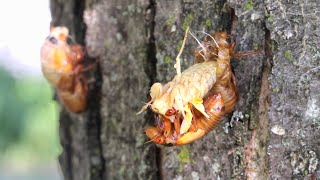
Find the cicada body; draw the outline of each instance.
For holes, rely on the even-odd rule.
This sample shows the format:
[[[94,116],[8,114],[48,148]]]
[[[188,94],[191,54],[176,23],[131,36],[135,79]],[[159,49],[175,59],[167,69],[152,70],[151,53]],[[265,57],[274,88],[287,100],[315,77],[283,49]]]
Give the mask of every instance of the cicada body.
[[[41,63],[42,71],[47,80],[57,89],[58,95],[60,99],[67,108],[68,109],[73,112],[80,112],[84,111],[86,107],[87,89],[87,84],[85,80],[81,74],[83,67],[82,63],[84,59],[84,53],[83,48],[79,45],[68,45],[67,40],[69,33],[68,29],[65,27],[52,27],[49,35],[46,39],[41,48]]]
[[[236,56],[248,55],[254,53],[240,54],[234,54],[234,43],[228,43],[227,38],[227,33],[223,32],[216,32],[213,36],[209,35],[201,42],[199,48],[195,50],[195,64],[183,72],[176,75],[172,81],[163,86],[159,83],[153,84],[150,91],[151,101],[144,106],[143,109],[150,107],[152,111],[156,113],[158,117],[157,127],[149,127],[145,129],[147,136],[153,141],[158,144],[163,144],[184,145],[192,142],[200,138],[212,130],[226,113],[232,112],[238,99],[238,93],[236,87],[236,80],[231,68],[230,61],[231,57]],[[170,122],[171,125],[161,126],[165,122]]]
[[[152,100],[143,109],[149,106],[153,111],[161,116],[166,119],[168,119],[173,123],[177,115],[181,116],[183,120],[182,120],[179,131],[182,135],[187,132],[191,125],[193,114],[190,107],[194,107],[196,109],[206,117],[209,118],[208,114],[205,111],[203,104],[203,98],[209,91],[212,87],[216,80],[215,77],[216,62],[211,61],[193,65],[181,74],[176,76],[172,81],[163,86],[159,83],[155,83],[151,88],[150,95]],[[175,113],[167,113],[173,111]]]

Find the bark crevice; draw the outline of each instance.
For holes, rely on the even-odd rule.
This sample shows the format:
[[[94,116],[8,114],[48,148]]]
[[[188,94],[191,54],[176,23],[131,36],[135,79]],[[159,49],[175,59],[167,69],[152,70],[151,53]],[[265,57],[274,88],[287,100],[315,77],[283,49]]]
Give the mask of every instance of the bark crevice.
[[[144,64],[144,70],[147,75],[149,79],[149,87],[151,87],[153,83],[157,82],[156,81],[157,75],[157,68],[156,47],[156,41],[154,33],[155,28],[155,24],[156,8],[157,8],[155,0],[149,0],[149,4],[145,10],[146,14],[145,18],[146,24],[146,35],[148,39],[147,41],[146,48],[146,60]],[[155,148],[155,155],[157,171],[157,176],[156,176],[159,180],[163,179],[162,170],[162,157],[161,148],[157,147],[154,144]],[[144,118],[145,118],[147,123],[154,123],[153,120],[153,114],[149,109]],[[147,96],[149,96],[149,92],[147,92]]]
[[[99,61],[97,58],[92,58],[87,55],[85,60],[91,64],[96,63],[96,67],[91,73],[90,70],[87,74],[91,79],[93,76],[94,82],[89,84],[89,88],[88,105],[87,113],[85,118],[86,122],[87,141],[86,143],[90,165],[89,164],[90,179],[104,179],[106,172],[104,172],[105,168],[105,160],[102,154],[101,127],[102,129],[101,122],[102,124],[101,111],[100,113],[101,108],[100,99],[101,101],[102,78]],[[75,3],[73,10],[74,18],[74,28],[77,29],[76,34],[77,32],[76,40],[80,43],[85,47],[86,25],[84,21],[84,13],[86,4],[86,0],[82,0]]]
[[[102,79],[101,75],[100,66],[98,66],[96,71],[95,74],[95,83],[91,86],[93,86],[90,92],[88,108],[88,112],[86,120],[87,120],[87,135],[88,137],[87,144],[89,155],[90,161],[90,165],[91,179],[104,179],[105,175],[108,172],[104,172],[105,168],[105,160],[102,154],[101,127],[101,122],[102,122],[100,109],[100,103],[96,102],[100,102],[101,96],[101,89]]]
[[[58,158],[62,173],[63,173],[64,178],[68,180],[72,180],[73,178],[72,164],[71,155],[73,154],[71,145],[72,143],[72,139],[70,130],[71,124],[71,120],[69,116],[68,117],[66,112],[61,112],[60,114],[59,131],[60,139],[60,143],[62,147],[63,151],[62,152],[59,156]]]
[[[147,41],[146,48],[146,61],[144,64],[144,70],[145,72],[148,76],[150,80],[149,86],[151,87],[151,86],[156,80],[157,73],[156,63],[157,65],[156,50],[156,45],[155,41],[156,41],[154,33],[155,26],[156,6],[156,1],[154,0],[150,0],[145,12],[146,12],[146,18],[145,16],[146,26],[146,35],[148,39]]]

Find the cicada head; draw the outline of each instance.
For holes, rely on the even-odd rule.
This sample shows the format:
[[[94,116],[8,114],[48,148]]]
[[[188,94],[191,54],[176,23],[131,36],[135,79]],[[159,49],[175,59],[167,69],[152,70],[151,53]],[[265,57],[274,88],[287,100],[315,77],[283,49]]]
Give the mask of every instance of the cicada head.
[[[42,70],[44,75],[50,83],[57,87],[59,81],[63,75],[69,75],[73,73],[74,68],[74,64],[72,62],[73,58],[72,54],[76,51],[71,50],[70,46],[67,44],[66,40],[70,31],[65,27],[52,27],[50,33],[42,45],[40,54]],[[80,51],[78,47],[76,52]],[[77,55],[76,57],[81,58]],[[81,57],[83,57],[81,53]]]
[[[160,97],[162,94],[163,87],[161,83],[155,83],[151,86],[150,91],[150,96],[152,100],[154,100]]]
[[[60,41],[62,41],[66,42],[67,38],[68,38],[69,32],[68,28],[62,26],[59,26],[55,27],[51,27],[50,30],[50,35],[48,36],[49,40],[50,38],[54,38]]]
[[[161,100],[163,99],[160,99],[156,100],[152,103],[150,107],[152,111],[156,113],[161,115],[165,115],[166,112],[169,108],[165,102],[166,101]]]
[[[164,94],[164,95],[154,100],[150,106],[151,110],[156,113],[161,115],[165,116],[166,113],[168,109],[172,109],[172,103],[169,97],[168,98],[168,94]]]

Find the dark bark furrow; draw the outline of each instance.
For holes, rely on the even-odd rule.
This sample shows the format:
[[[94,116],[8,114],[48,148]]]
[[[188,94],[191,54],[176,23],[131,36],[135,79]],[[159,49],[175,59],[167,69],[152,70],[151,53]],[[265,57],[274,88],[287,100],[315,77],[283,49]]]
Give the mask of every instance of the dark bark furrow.
[[[95,73],[87,73],[94,78],[94,83],[89,85],[89,89],[90,91],[88,99],[88,105],[86,117],[85,116],[87,139],[86,146],[88,153],[88,157],[90,165],[89,166],[89,170],[90,174],[89,178],[96,180],[104,179],[104,167],[105,161],[102,155],[102,148],[100,136],[101,136],[101,118],[100,109],[101,90],[102,78],[99,64],[95,61],[98,59],[93,59],[87,56],[86,61],[92,63],[97,63],[96,71]],[[74,3],[73,13],[74,15],[74,27],[77,31],[75,32],[76,36],[76,41],[81,44],[85,46],[86,26],[83,18],[84,14],[86,1],[84,0],[79,0]]]
[[[144,69],[146,73],[150,79],[150,87],[156,80],[156,75],[157,77],[156,70],[156,65],[157,61],[156,56],[156,46],[155,42],[156,40],[154,34],[155,23],[156,9],[156,1],[154,0],[149,0],[149,5],[146,9],[146,35],[148,39],[148,41],[146,45],[146,60],[145,64]]]
[[[76,42],[80,44],[85,44],[86,26],[84,22],[83,15],[84,15],[86,0],[78,0],[74,2],[74,6],[72,12],[74,15],[74,24],[73,26],[75,30],[74,33],[76,33]]]
[[[60,142],[63,150],[61,154],[59,156],[59,162],[61,169],[63,175],[66,180],[71,180],[73,179],[73,175],[71,159],[72,151],[72,146],[71,148],[72,141],[70,129],[71,119],[66,114],[61,112],[60,116],[59,127]]]
[[[156,1],[154,0],[149,0],[149,5],[146,9],[147,14],[146,17],[146,34],[148,38],[147,44],[146,47],[146,60],[145,64],[144,69],[149,79],[149,86],[151,87],[153,83],[155,83],[157,75],[157,69],[156,64],[157,66],[156,49],[156,41],[154,33],[155,26],[156,6]],[[157,176],[156,176],[159,180],[163,179],[162,168],[162,164],[161,149],[157,147],[155,147],[155,153],[156,157],[155,158],[157,169]],[[144,118],[145,118],[147,123],[149,123],[154,124],[153,117],[153,113],[150,111],[148,111]],[[147,96],[149,96],[149,92],[147,92]]]
[[[88,140],[87,139],[89,155],[90,164],[90,179],[98,180],[100,179],[104,179],[105,175],[104,176],[105,164],[105,160],[103,156],[102,157],[101,126],[100,102],[101,96],[101,85],[102,79],[101,75],[100,66],[98,66],[95,75],[95,81],[93,89],[90,92],[89,102],[88,106],[87,125],[87,132]]]

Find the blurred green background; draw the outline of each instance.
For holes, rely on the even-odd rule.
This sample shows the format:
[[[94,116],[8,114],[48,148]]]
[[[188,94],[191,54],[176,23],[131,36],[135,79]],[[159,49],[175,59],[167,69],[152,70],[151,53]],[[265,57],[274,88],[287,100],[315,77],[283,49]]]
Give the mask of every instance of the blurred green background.
[[[29,0],[27,1],[15,0],[0,2],[0,20],[1,24],[0,33],[0,180],[58,180],[62,179],[61,174],[57,160],[61,150],[58,133],[58,118],[59,108],[53,98],[53,89],[42,75],[40,61],[40,48],[49,31],[51,18],[49,4],[49,0]]]
[[[30,76],[15,77],[7,71],[0,67],[0,90],[1,94],[0,99],[0,179],[58,179],[57,170],[58,166],[56,160],[61,150],[58,137],[58,107],[53,99],[53,92],[49,85],[42,77]]]

